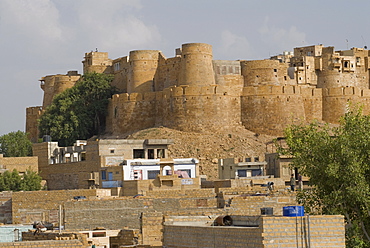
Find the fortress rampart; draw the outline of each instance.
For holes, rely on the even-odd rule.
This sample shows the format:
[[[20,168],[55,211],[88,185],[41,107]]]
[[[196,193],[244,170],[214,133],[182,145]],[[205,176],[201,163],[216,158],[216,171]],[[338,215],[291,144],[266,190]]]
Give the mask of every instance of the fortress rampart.
[[[145,94],[135,93],[128,94],[126,93],[114,95],[109,106],[107,119],[111,122],[107,126],[107,131],[118,134],[127,133],[155,126],[165,126],[185,131],[195,131],[199,132],[206,131],[216,131],[222,129],[227,129],[240,124],[240,99],[239,95],[228,95],[228,88],[224,86],[193,86],[184,85],[177,87],[173,86],[162,91],[143,93]],[[234,111],[224,111],[225,108]]]
[[[166,58],[159,50],[143,50],[131,51],[128,56],[110,60],[107,53],[97,52],[85,53],[84,73],[92,71],[114,74],[113,84],[121,92],[111,98],[109,105],[106,130],[108,134],[117,135],[126,134],[143,129],[158,126],[164,126],[184,131],[211,132],[230,129],[241,126],[258,133],[264,133],[274,135],[281,135],[288,124],[315,120],[336,123],[348,108],[349,102],[364,104],[364,113],[370,113],[368,105],[370,90],[369,51],[361,48],[354,48],[344,51],[335,51],[333,47],[326,47],[319,45],[295,48],[294,55],[290,52],[263,60],[242,61],[213,60],[212,45],[200,43],[188,43],[177,49],[174,57]],[[44,102],[43,109],[47,106],[56,94],[72,86],[79,76],[67,74],[43,77]]]

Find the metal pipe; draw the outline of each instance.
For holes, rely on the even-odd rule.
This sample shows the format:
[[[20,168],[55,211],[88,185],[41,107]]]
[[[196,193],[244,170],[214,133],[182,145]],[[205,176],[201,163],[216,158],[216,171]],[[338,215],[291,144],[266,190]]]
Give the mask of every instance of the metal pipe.
[[[62,207],[63,206],[59,205],[59,234],[60,236],[62,232],[61,228],[62,230]]]
[[[307,214],[307,218],[308,230],[308,248],[311,248],[311,244],[310,229],[310,218],[309,214]]]

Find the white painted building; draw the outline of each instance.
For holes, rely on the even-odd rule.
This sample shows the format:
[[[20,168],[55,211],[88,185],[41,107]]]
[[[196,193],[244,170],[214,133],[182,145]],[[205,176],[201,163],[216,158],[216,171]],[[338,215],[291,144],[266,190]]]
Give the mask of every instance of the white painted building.
[[[132,159],[126,160],[123,163],[124,180],[140,180],[155,179],[160,172],[160,159]],[[198,177],[196,167],[199,162],[197,159],[191,158],[180,158],[178,159],[173,159],[174,163],[174,168],[175,174],[179,175],[179,178],[194,178]],[[171,170],[170,166],[166,166],[163,171],[163,175],[171,175]]]

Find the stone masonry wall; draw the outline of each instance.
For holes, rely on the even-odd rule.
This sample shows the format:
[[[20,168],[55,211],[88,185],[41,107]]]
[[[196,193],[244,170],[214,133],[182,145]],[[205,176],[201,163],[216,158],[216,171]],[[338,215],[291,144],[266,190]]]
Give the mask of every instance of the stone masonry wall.
[[[0,243],[0,247],[3,248],[90,248],[91,246],[92,245],[83,244],[81,241],[77,240],[42,240],[38,241],[30,241],[14,242]]]
[[[0,193],[0,223],[7,224],[11,224],[12,222],[12,196],[13,192],[7,191],[3,191],[1,192]]]
[[[38,141],[39,134],[38,127],[38,120],[40,117],[42,113],[42,108],[41,106],[37,106],[35,107],[30,107],[26,108],[26,128],[25,130],[27,134],[28,132],[28,138],[34,143]]]
[[[180,226],[164,225],[164,240],[163,245],[168,248],[193,247],[211,248],[212,247],[228,247],[259,248],[263,248],[262,241],[262,234],[260,228],[252,227],[236,227],[204,226]]]
[[[19,172],[25,173],[28,169],[34,172],[38,172],[38,158],[37,156],[27,157],[1,157],[0,155],[0,166],[3,166],[3,169],[7,169],[11,172],[15,169]]]
[[[258,133],[266,133],[272,135],[282,135],[282,132],[288,124],[298,123],[306,119],[305,114],[303,99],[302,95],[300,93],[300,86],[261,86],[259,87],[245,87],[243,90],[243,95],[241,98],[242,114],[241,119],[244,126],[248,129]]]
[[[263,230],[264,243],[264,247],[269,248],[284,246],[285,247],[303,247],[310,243],[312,247],[329,247],[334,248],[338,247],[345,248],[345,236],[344,217],[336,215],[331,216],[327,215],[323,216],[285,217],[263,217],[261,222]]]
[[[69,200],[72,201],[74,196],[86,196],[87,198],[91,197],[94,198],[101,195],[105,196],[107,190],[101,189],[88,189],[84,190],[71,190],[49,191],[39,191],[17,192],[12,193],[12,212],[13,224],[27,223],[28,224],[32,223],[35,221],[58,222],[58,213],[59,205],[62,205]]]
[[[264,216],[262,217],[257,217],[257,221],[258,227],[226,226],[197,226],[189,224],[179,225],[164,225],[164,246],[169,248],[186,247],[201,247],[205,248],[212,247],[245,247],[262,248],[285,247],[289,248],[302,247],[317,247],[345,248],[345,238],[344,221],[343,216],[310,216],[308,225],[308,217],[286,217]],[[244,219],[251,219],[247,215]]]
[[[358,104],[363,105],[363,114],[370,114],[370,89],[365,89],[361,90],[361,89],[353,87],[340,87],[336,88],[323,89],[323,120],[330,123],[338,123],[341,116],[343,116],[346,112],[350,106],[349,104]]]
[[[142,94],[134,93],[129,95],[125,93],[113,96],[108,109],[107,126],[107,131],[117,135],[136,131],[156,126],[165,126],[185,131],[219,131],[223,129],[227,130],[240,124],[240,98],[236,95],[232,95],[229,88],[222,86],[202,86],[204,87],[183,85],[184,86],[167,88],[162,92],[148,93]]]

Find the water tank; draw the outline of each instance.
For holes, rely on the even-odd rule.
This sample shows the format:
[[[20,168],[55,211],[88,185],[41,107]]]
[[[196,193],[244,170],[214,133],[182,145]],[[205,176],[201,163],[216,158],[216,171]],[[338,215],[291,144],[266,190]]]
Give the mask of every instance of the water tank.
[[[293,217],[300,216],[304,216],[304,207],[302,206],[286,206],[288,207],[283,207],[283,216]]]
[[[218,226],[230,226],[234,223],[233,222],[232,218],[228,215],[224,216],[224,215],[217,217],[215,221],[215,224]]]
[[[43,138],[43,142],[51,142],[51,136],[49,135],[44,135]]]

